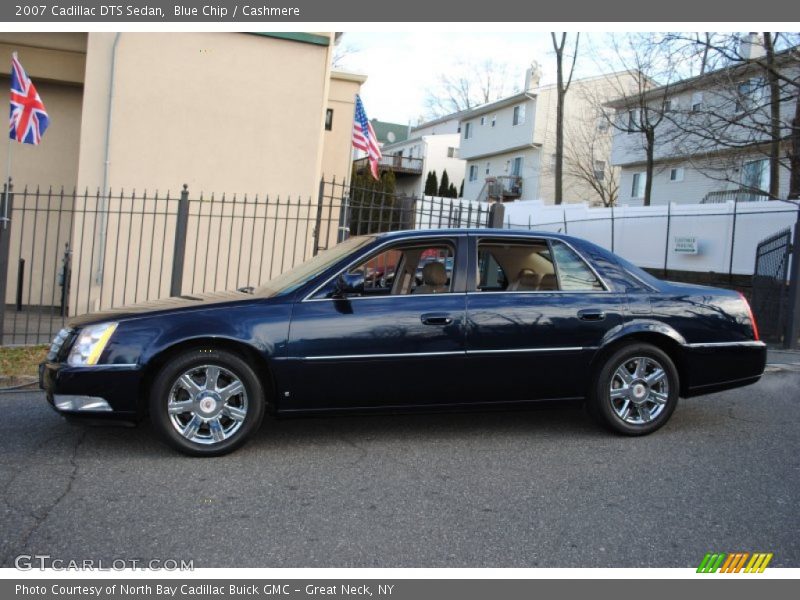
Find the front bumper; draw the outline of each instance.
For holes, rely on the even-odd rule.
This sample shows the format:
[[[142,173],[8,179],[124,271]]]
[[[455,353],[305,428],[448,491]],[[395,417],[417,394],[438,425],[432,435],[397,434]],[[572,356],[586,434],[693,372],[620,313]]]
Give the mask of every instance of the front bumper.
[[[73,367],[63,363],[44,362],[39,367],[39,385],[46,393],[47,400],[57,412],[68,416],[135,420],[142,413],[140,404],[142,371],[140,365],[99,365],[88,367]]]

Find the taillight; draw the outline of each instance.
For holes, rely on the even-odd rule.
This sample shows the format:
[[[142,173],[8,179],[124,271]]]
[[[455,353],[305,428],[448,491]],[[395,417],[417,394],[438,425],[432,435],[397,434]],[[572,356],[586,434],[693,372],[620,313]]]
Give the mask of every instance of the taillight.
[[[738,292],[741,298],[744,303],[747,310],[748,316],[752,327],[754,339],[756,341],[760,340],[759,332],[755,318],[750,305],[746,298],[742,292]]]

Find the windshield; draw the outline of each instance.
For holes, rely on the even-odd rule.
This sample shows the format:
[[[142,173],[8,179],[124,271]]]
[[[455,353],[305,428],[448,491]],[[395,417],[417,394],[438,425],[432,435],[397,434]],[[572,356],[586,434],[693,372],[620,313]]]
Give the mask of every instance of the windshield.
[[[307,282],[350,253],[372,241],[375,237],[369,236],[351,237],[332,248],[321,252],[310,259],[275,277],[257,289],[254,293],[261,296],[270,297],[290,293]]]

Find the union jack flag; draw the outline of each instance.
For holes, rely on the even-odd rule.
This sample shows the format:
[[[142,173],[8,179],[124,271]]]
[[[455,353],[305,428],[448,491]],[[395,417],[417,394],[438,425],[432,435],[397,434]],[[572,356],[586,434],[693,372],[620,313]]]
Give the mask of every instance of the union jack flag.
[[[9,137],[21,143],[38,145],[49,123],[49,118],[44,105],[35,87],[18,60],[17,54],[13,52],[11,77]]]
[[[352,143],[354,147],[367,153],[369,161],[371,174],[376,180],[380,179],[378,168],[378,162],[382,156],[378,143],[376,135],[371,124],[368,119],[362,102],[360,96],[356,95],[356,101]]]

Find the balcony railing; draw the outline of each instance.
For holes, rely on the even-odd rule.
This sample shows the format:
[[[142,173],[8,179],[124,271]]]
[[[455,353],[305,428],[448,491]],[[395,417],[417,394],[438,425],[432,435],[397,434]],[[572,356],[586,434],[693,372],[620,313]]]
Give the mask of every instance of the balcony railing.
[[[421,175],[423,167],[423,159],[419,158],[414,158],[398,155],[384,155],[379,160],[379,171],[392,171],[397,174]],[[369,169],[369,162],[368,158],[362,158],[354,161],[355,169],[360,172],[360,171]]]
[[[711,191],[701,201],[702,204],[723,203],[730,201],[739,202],[747,202],[766,201],[770,199],[769,193],[763,191],[743,188],[742,189]]]

